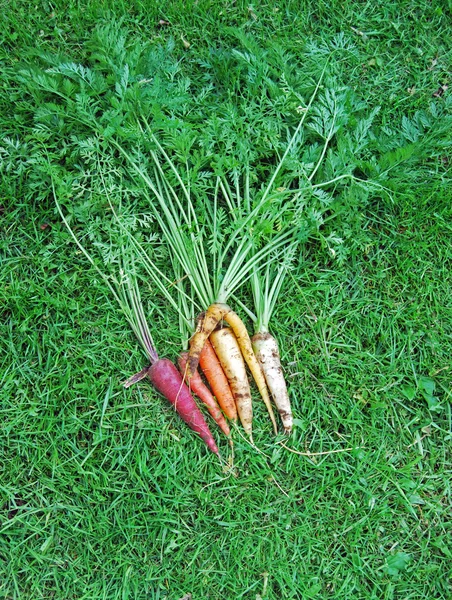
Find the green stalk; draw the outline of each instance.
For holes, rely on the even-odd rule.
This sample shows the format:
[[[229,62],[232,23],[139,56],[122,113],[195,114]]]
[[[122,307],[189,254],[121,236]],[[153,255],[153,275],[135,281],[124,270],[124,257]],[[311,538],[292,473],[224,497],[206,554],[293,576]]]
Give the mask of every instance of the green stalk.
[[[273,188],[276,179],[283,166],[283,165],[299,134],[303,125],[310,108],[313,103],[324,76],[328,62],[326,63],[323,69],[314,91],[295,131],[285,151],[271,177],[269,182],[261,198],[254,208],[254,209],[249,212],[242,226],[245,227],[250,222],[258,216]],[[224,252],[227,253],[235,240],[235,236],[231,236],[231,239],[225,248]]]
[[[142,260],[142,264],[153,282],[169,303],[178,313],[180,318],[184,319],[184,326],[189,328],[192,322],[186,315],[190,314],[188,311],[180,312],[180,305],[169,291],[169,287],[173,286],[175,283],[164,274],[157,266],[146,251],[143,246],[124,226],[114,206],[110,196],[100,164],[98,162],[100,175],[103,185],[105,195],[110,209],[114,217],[116,222]],[[176,283],[179,293],[183,298],[184,302],[188,301],[194,304],[193,298],[188,296]],[[178,263],[173,261],[173,265],[176,275],[176,266]],[[177,282],[182,275],[176,276],[176,282]]]
[[[64,214],[56,192],[54,182],[52,177],[51,185],[55,203],[58,211],[69,233],[80,250],[97,272],[107,286],[120,307],[137,339],[142,347],[151,363],[154,364],[159,358],[145,317],[137,284],[136,279],[132,274],[134,272],[128,268],[128,263],[123,252],[123,258],[126,287],[124,291],[124,283],[116,282],[116,289],[110,279],[97,265],[92,257],[85,248],[75,234]]]
[[[335,111],[332,121],[329,133],[327,137],[323,146],[321,154],[312,172],[308,178],[309,181],[312,181],[321,164],[323,160],[328,147],[328,145],[332,138],[335,124],[336,120],[336,113]],[[335,109],[336,107],[336,101],[335,103]]]
[[[179,175],[178,177],[188,204],[188,210],[184,210],[178,199],[177,193],[166,176],[157,156],[152,154],[156,169],[153,182],[149,176],[118,143],[113,142],[148,188],[144,191],[157,222],[161,228],[166,240],[184,272],[188,277],[195,293],[201,304],[206,307],[215,302],[226,302],[231,294],[251,276],[252,269],[276,250],[281,248],[290,232],[283,232],[277,235],[265,246],[248,259],[253,249],[253,240],[243,226],[240,231],[242,236],[230,259],[224,275],[218,270],[211,277],[204,249],[204,242],[188,192]],[[183,221],[187,225],[194,225],[197,234],[190,232],[188,236],[182,233]],[[217,269],[226,262],[227,254],[225,248],[218,256]],[[177,174],[177,169],[169,157],[164,153],[171,169]],[[157,205],[153,202],[148,189],[157,201]],[[226,247],[230,250],[231,244],[227,243]],[[246,221],[251,224],[250,218]]]
[[[187,248],[193,249],[197,242],[193,235],[187,236],[182,233],[181,215],[186,224],[190,222],[185,211],[177,212],[175,204],[171,201],[171,197],[178,196],[168,181],[163,182],[158,179],[157,187],[146,173],[141,169],[127,152],[115,141],[114,144],[153,194],[159,205],[155,205],[147,189],[143,191],[168,244],[180,263],[184,271],[188,276],[197,296],[203,305],[207,306],[212,302],[213,294],[210,282],[210,278],[205,271],[207,263],[203,261],[201,268],[189,255]]]

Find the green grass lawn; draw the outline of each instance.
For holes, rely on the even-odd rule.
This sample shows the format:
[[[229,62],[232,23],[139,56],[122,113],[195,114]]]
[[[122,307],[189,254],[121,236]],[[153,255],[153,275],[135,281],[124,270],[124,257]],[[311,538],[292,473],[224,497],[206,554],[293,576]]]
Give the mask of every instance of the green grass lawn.
[[[1,255],[0,288],[0,412],[0,599],[177,599],[190,592],[194,599],[452,599],[451,462],[452,251],[451,100],[450,2],[402,1],[396,3],[352,2],[170,2],[161,10],[155,2],[27,2],[11,0],[0,27],[0,224]],[[303,86],[303,64],[312,71],[330,57],[331,81],[354,92],[356,110],[369,114],[376,107],[372,138],[362,160],[363,173],[385,173],[388,192],[361,200],[334,223],[334,231],[345,240],[333,249],[325,237],[315,236],[305,244],[281,294],[272,327],[279,340],[295,418],[292,438],[273,437],[264,408],[256,401],[255,440],[260,452],[235,435],[234,469],[224,468],[145,381],[126,391],[120,383],[144,366],[145,359],[106,285],[75,246],[56,211],[48,179],[38,158],[47,152],[67,168],[79,168],[74,148],[82,129],[72,129],[68,113],[53,121],[43,112],[44,92],[30,92],[23,70],[64,61],[86,64],[101,60],[121,63],[121,48],[106,45],[103,59],[93,58],[100,30],[108,24],[124,33],[126,50],[136,43],[154,48],[155,87],[154,118],[165,112],[200,139],[200,148],[235,159],[234,128],[255,142],[257,159],[264,158],[272,140],[284,137],[285,118],[293,126],[293,105],[278,97],[277,86]],[[180,348],[177,324],[162,301],[151,323],[160,353],[174,360]],[[226,443],[216,436],[225,459],[231,457]]]

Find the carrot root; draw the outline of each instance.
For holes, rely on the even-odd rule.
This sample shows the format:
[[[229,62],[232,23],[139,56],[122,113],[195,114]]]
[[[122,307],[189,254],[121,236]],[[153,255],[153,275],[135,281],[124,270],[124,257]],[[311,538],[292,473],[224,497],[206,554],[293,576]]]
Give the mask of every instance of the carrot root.
[[[230,429],[219,407],[217,402],[211,392],[202,380],[197,370],[190,380],[190,385],[191,389],[205,405],[212,417],[226,436],[230,437]],[[178,363],[179,369],[182,375],[185,376],[188,353],[184,352],[179,356]]]
[[[207,339],[200,355],[200,366],[220,407],[228,419],[232,421],[236,421],[238,416],[235,401],[229,383],[222,366],[209,339]]]
[[[151,367],[147,373],[153,385],[174,407],[180,416],[188,425],[192,430],[199,434],[211,451],[219,455],[218,448],[206,422],[202,414],[191,395],[189,389],[185,384],[181,375],[173,363],[167,359],[158,359]]]
[[[242,354],[237,340],[232,330],[228,326],[213,332],[210,337],[213,347],[227,377],[235,400],[239,417],[245,431],[252,442],[252,418],[253,414],[250,387]]]
[[[256,357],[261,366],[269,389],[282,421],[285,433],[290,435],[293,425],[293,419],[290,401],[284,376],[280,360],[278,345],[276,339],[268,332],[255,333],[251,341]]]

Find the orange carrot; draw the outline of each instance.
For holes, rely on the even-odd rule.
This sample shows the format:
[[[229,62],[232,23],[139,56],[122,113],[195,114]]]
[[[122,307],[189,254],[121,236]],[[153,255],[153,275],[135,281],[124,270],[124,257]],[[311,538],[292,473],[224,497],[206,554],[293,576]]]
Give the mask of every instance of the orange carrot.
[[[199,364],[221,408],[228,419],[237,421],[237,411],[233,395],[226,376],[210,341],[206,340],[205,344],[201,352]]]
[[[192,390],[206,406],[210,414],[227,437],[230,436],[230,429],[217,403],[217,402],[208,388],[202,380],[197,370],[190,380],[189,385]],[[178,358],[178,366],[182,375],[185,376],[188,353],[183,351]]]

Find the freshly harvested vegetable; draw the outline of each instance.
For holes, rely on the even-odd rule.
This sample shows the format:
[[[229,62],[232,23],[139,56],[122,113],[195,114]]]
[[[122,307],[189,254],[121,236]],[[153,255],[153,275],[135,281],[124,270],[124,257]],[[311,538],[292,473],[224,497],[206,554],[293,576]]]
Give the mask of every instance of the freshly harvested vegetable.
[[[237,421],[237,410],[232,392],[222,366],[212,346],[210,340],[206,340],[200,355],[200,366],[221,408],[228,419],[233,421]]]
[[[277,433],[277,427],[264,375],[253,351],[252,344],[245,325],[240,318],[228,305],[220,303],[215,303],[210,306],[206,312],[196,332],[190,342],[190,351],[188,357],[188,377],[189,379],[196,370],[199,362],[199,358],[206,339],[210,336],[219,322],[223,320],[228,323],[234,333],[241,352],[255,380],[271,419],[275,433]]]
[[[190,388],[206,406],[211,416],[215,420],[226,436],[230,436],[230,429],[225,419],[217,402],[208,387],[204,383],[196,370],[190,381]],[[180,372],[185,379],[188,352],[182,352],[178,359],[178,366]]]
[[[210,338],[211,343],[227,377],[235,400],[239,417],[245,431],[252,442],[252,418],[253,414],[251,393],[244,360],[237,340],[231,328],[227,327],[223,327],[211,333]]]
[[[243,351],[270,415],[275,431],[276,424],[265,381],[260,367],[252,352],[251,342],[244,326],[226,304],[230,295],[251,277],[253,270],[265,263],[271,253],[282,252],[286,239],[293,235],[288,227],[280,228],[281,214],[273,205],[270,211],[266,195],[258,201],[231,234],[225,238],[220,226],[219,185],[216,186],[214,198],[199,198],[203,209],[212,220],[212,234],[210,240],[205,238],[205,230],[198,220],[197,211],[190,192],[172,161],[146,123],[146,131],[143,131],[145,141],[153,146],[148,152],[152,162],[147,169],[117,142],[112,142],[130,164],[132,173],[147,185],[145,192],[154,217],[171,251],[173,267],[177,264],[182,272],[182,277],[187,277],[193,292],[203,309],[207,310],[205,331],[212,331],[224,314],[225,320],[230,319],[243,346]],[[200,353],[208,335],[202,332],[192,338],[189,355],[188,381],[197,368]],[[274,231],[269,239],[256,241],[255,232],[262,222],[266,222],[266,231]],[[207,247],[211,249],[210,261],[206,253]]]
[[[210,450],[218,455],[219,453],[216,443],[202,414],[195,402],[182,376],[174,364],[167,359],[159,359],[145,317],[136,280],[132,282],[128,279],[126,293],[121,289],[123,309],[136,335],[147,355],[151,364],[147,374],[153,385],[174,407],[176,411],[192,430],[199,434]]]
[[[251,339],[253,347],[256,357],[263,370],[267,384],[279,413],[282,421],[285,433],[290,435],[293,425],[293,419],[291,406],[280,358],[278,345],[276,339],[268,332],[258,332]]]
[[[192,376],[199,362],[199,356],[208,334],[222,318],[236,331],[245,358],[256,381],[276,431],[276,424],[264,375],[252,349],[252,345],[245,327],[238,317],[227,305],[228,298],[242,285],[268,264],[272,258],[283,253],[287,242],[294,238],[294,222],[298,209],[297,195],[290,199],[275,186],[276,179],[284,161],[299,135],[307,108],[293,137],[265,188],[261,188],[250,203],[249,182],[243,196],[237,184],[235,198],[225,192],[221,174],[217,179],[213,197],[208,193],[192,197],[191,175],[188,160],[180,172],[143,117],[138,118],[138,125],[141,130],[140,145],[128,150],[112,137],[110,142],[129,162],[131,174],[145,184],[144,194],[148,198],[149,206],[170,250],[173,269],[177,264],[181,276],[189,281],[191,290],[202,308],[207,310],[203,330],[193,336],[189,355],[188,378]],[[224,200],[233,218],[234,226],[224,229],[225,217]],[[320,85],[320,80],[308,105],[308,110]],[[291,206],[290,217],[286,218],[286,206]],[[202,223],[198,216],[200,209],[203,215]],[[180,280],[175,268],[176,281]]]
[[[172,404],[179,415],[188,425],[192,430],[199,434],[211,451],[218,455],[219,451],[207,424],[204,419],[181,375],[173,363],[167,359],[157,359],[152,365],[148,372],[148,376],[155,388]]]
[[[254,352],[264,374],[269,389],[282,421],[285,433],[290,435],[293,425],[293,419],[291,406],[280,358],[277,340],[269,333],[269,323],[275,307],[284,280],[292,261],[297,244],[295,241],[288,249],[284,262],[277,267],[269,264],[263,274],[255,272],[251,280],[251,285],[256,315],[250,315],[255,323],[255,333],[251,340]]]
[[[148,358],[151,366],[141,371],[138,375],[131,378],[127,384],[137,381],[147,375],[155,388],[172,404],[179,415],[203,440],[212,452],[219,455],[219,450],[206,422],[176,366],[168,359],[159,359],[145,316],[136,279],[124,274],[129,272],[128,265],[125,259],[121,281],[116,290],[109,278],[101,271],[92,258],[80,242],[67,221],[60,205],[52,182],[53,193],[56,205],[64,223],[72,237],[82,252],[103,279],[118,302],[125,316]],[[123,260],[126,254],[123,248]]]

